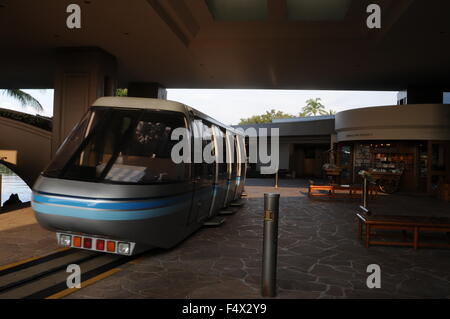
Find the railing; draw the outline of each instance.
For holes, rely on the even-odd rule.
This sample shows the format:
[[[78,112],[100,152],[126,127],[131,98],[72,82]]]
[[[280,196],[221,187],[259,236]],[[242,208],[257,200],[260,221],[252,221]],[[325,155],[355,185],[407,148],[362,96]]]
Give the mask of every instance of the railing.
[[[33,115],[16,111],[5,109],[0,108],[0,117],[20,122],[26,124],[31,125],[44,130],[52,132],[52,119],[37,115]]]

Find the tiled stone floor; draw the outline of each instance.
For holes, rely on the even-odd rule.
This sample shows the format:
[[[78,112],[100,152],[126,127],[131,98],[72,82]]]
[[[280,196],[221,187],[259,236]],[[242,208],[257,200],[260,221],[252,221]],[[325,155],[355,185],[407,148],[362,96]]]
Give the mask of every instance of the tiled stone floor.
[[[310,200],[306,195],[306,180],[281,181],[281,188],[274,190],[272,180],[248,180],[246,204],[237,214],[227,217],[226,223],[220,227],[201,229],[175,248],[167,251],[152,251],[137,264],[128,266],[121,272],[73,294],[67,298],[259,298],[263,218],[263,193],[275,191],[281,193],[280,212],[278,271],[278,298],[450,298],[450,249],[420,249],[416,251],[410,248],[377,246],[366,249],[356,237],[355,213],[358,206],[358,201],[341,200],[337,201],[321,200]],[[369,204],[374,211],[386,213],[404,213],[446,215],[450,217],[450,204],[425,197],[397,195],[393,196],[381,196]],[[366,269],[369,264],[378,264],[381,268],[381,289],[371,289],[366,287]]]
[[[14,211],[0,214],[0,266],[5,265],[29,258],[45,255],[53,251],[58,248],[56,241],[56,237],[54,233],[47,231],[40,227],[35,218],[31,208],[24,208]]]

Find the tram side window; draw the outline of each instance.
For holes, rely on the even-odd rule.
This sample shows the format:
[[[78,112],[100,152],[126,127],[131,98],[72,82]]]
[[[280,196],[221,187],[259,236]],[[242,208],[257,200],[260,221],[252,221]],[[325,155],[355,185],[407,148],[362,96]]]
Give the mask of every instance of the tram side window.
[[[194,134],[196,139],[199,139],[196,141],[197,143],[201,142],[201,162],[197,163],[196,161],[194,164],[194,175],[196,179],[200,178],[203,180],[208,180],[212,178],[214,173],[213,168],[213,164],[209,164],[205,162],[204,155],[204,151],[207,145],[212,142],[212,128],[210,124],[206,122],[199,118],[194,121]],[[215,149],[212,143],[211,155],[214,155]]]
[[[222,153],[218,155],[220,155],[219,160],[220,160],[219,169],[220,174],[225,175],[227,174],[227,155],[226,142],[225,135],[226,137],[226,133],[222,128],[221,130],[221,134],[220,138],[222,142]]]
[[[228,170],[231,169],[233,161],[233,155],[234,151],[232,141],[231,135],[227,132],[225,136],[226,146],[226,158],[227,168],[227,172],[228,174]]]
[[[237,170],[238,162],[239,164],[238,157],[238,148],[239,146],[237,141],[237,137],[238,136],[234,135],[232,136],[232,140],[234,144],[234,154],[233,164],[236,170]]]
[[[205,155],[207,156],[215,156],[215,151],[216,153],[215,147],[213,141],[212,127],[210,123],[204,122],[203,123],[203,150],[205,150],[208,145],[211,145],[211,150],[210,154]],[[205,171],[206,175],[205,177],[209,179],[210,178],[214,175],[214,162],[210,164],[208,163],[204,160]],[[215,162],[215,157],[214,160]]]
[[[205,175],[204,170],[205,169],[203,161],[203,137],[202,139],[203,131],[203,124],[201,119],[195,119],[193,123],[194,142],[193,145],[194,148],[192,153],[194,154],[194,176],[192,176],[196,179],[200,179]],[[199,154],[195,154],[197,152],[202,152]]]

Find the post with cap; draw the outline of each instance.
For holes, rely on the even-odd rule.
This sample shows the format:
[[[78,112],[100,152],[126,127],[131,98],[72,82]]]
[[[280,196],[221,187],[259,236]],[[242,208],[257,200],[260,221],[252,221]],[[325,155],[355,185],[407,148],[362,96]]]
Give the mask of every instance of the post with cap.
[[[262,296],[267,297],[276,297],[276,281],[277,259],[278,229],[279,202],[280,194],[270,193],[266,193],[264,196],[264,223],[263,246],[262,282]]]
[[[369,192],[368,181],[367,176],[364,176],[363,183],[363,207],[367,209],[368,209],[368,198]]]

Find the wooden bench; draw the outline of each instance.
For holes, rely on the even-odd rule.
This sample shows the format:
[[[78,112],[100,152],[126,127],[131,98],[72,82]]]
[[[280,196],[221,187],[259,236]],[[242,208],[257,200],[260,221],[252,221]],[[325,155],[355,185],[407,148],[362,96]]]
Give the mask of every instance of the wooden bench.
[[[310,184],[309,186],[308,195],[310,197],[329,197],[334,191],[334,189],[332,185],[314,185]],[[326,191],[329,193],[320,193],[316,191]]]
[[[309,184],[308,195],[310,197],[317,197],[340,198],[361,198],[363,190],[362,186],[358,185],[319,185]],[[376,197],[378,194],[377,187],[373,186],[369,186],[369,196]],[[321,193],[318,191],[325,191],[328,193]],[[344,193],[337,193],[340,191],[344,191]]]
[[[431,232],[446,232],[448,237],[450,230],[450,220],[445,218],[420,217],[408,216],[366,216],[368,215],[357,213],[358,229],[358,238],[363,241],[363,232],[365,236],[365,247],[367,248],[371,245],[387,245],[410,246],[416,249],[420,247],[441,247],[450,248],[450,243],[420,243],[420,232],[424,231]],[[375,240],[371,239],[371,231],[376,229],[389,230],[401,230],[405,234],[407,230],[413,232],[413,241],[389,241]],[[363,231],[364,225],[365,227],[365,231]]]

